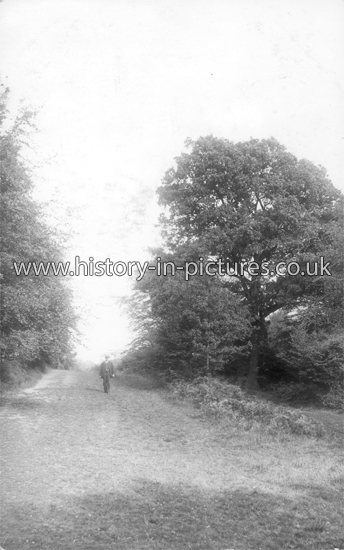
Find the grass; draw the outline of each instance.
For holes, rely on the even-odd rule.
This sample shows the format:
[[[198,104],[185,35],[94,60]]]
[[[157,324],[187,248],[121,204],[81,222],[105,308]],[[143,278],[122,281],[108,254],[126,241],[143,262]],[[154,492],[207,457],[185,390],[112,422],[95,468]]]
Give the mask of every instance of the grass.
[[[318,550],[332,550],[336,547],[343,548],[344,539],[340,533],[341,512],[339,505],[335,517],[329,503],[330,495],[320,494],[309,496],[302,501],[292,500],[284,496],[275,496],[254,491],[224,490],[220,493],[206,493],[191,487],[176,487],[145,481],[134,485],[136,492],[130,495],[112,491],[101,494],[90,494],[80,499],[72,499],[65,505],[61,503],[46,510],[42,517],[42,510],[35,506],[29,507],[23,505],[17,512],[18,533],[10,540],[24,540],[20,535],[22,521],[26,522],[26,515],[31,514],[31,534],[22,548],[53,548],[57,550],[75,548],[104,550],[108,549],[129,550],[223,550],[229,548],[237,550],[273,550],[279,549]],[[10,550],[17,547],[9,543],[5,548]],[[42,518],[46,526],[42,529]],[[333,528],[334,522],[338,528]]]
[[[331,550],[344,548],[344,532],[342,526],[344,484],[344,462],[342,441],[327,438],[322,424],[286,407],[278,406],[259,396],[247,396],[239,387],[218,378],[201,377],[191,382],[176,381],[170,385],[170,396],[192,404],[199,410],[199,415],[212,420],[213,428],[220,435],[223,430],[227,432],[225,438],[231,438],[235,447],[230,459],[237,465],[236,476],[241,478],[246,489],[246,510],[249,520],[241,525],[241,541],[245,540],[244,531],[253,530],[255,534],[254,542],[247,537],[247,546],[233,543],[232,548],[272,549],[283,548]],[[330,537],[334,527],[337,538]],[[245,475],[251,482],[245,484]]]
[[[103,395],[96,372],[60,372],[59,377],[70,377],[70,385],[62,384],[42,390],[41,401],[35,396],[24,398],[35,402],[36,407],[23,409],[17,401],[9,403],[2,419],[6,445],[2,448],[9,475],[4,478],[3,536],[0,543],[6,550],[67,550],[71,549],[94,550],[277,550],[331,550],[344,547],[344,535],[342,527],[343,454],[337,442],[280,429],[270,430],[271,423],[259,420],[269,418],[270,410],[259,406],[254,398],[246,399],[233,388],[227,389],[224,397],[214,381],[199,380],[192,389],[187,385],[183,398],[167,399],[167,392],[148,377],[124,374],[115,381],[110,396]],[[228,407],[208,408],[200,402],[200,395],[206,395],[209,403],[231,398],[242,404],[226,415]],[[211,391],[202,386],[209,384]]]

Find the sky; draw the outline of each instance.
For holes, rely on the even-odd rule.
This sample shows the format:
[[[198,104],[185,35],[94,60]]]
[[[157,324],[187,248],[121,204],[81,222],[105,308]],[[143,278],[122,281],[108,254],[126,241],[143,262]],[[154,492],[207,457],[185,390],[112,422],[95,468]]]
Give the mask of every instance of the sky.
[[[0,2],[0,81],[10,89],[10,110],[14,114],[22,103],[35,109],[37,130],[33,136],[30,162],[34,165],[36,198],[45,204],[51,223],[70,230],[69,259],[79,256],[82,260],[143,261],[149,257],[147,248],[159,244],[157,189],[165,172],[184,149],[184,140],[212,134],[233,141],[274,137],[299,158],[306,158],[325,167],[335,186],[344,191],[344,104],[343,100],[344,80],[344,2],[339,0],[60,0],[4,0]],[[72,280],[76,306],[81,316],[79,356],[96,361],[105,353],[122,349],[130,340],[127,321],[115,300],[129,292],[131,282],[125,277],[79,277]]]

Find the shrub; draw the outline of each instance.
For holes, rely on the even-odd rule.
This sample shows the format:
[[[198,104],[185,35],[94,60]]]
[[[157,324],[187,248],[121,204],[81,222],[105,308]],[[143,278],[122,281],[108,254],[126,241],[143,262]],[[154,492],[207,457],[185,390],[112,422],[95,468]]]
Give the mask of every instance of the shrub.
[[[325,327],[321,325],[320,321],[310,307],[272,320],[269,330],[269,344],[265,350],[262,363],[264,376],[272,382],[286,381],[302,384],[314,393],[325,394],[333,388],[343,385],[344,342],[342,328],[338,327]],[[303,388],[300,384],[299,389]]]
[[[315,421],[296,411],[292,411],[286,407],[278,406],[259,396],[248,395],[241,390],[239,386],[230,383],[226,380],[209,376],[195,378],[191,383],[180,379],[170,384],[171,393],[176,397],[189,400],[204,412],[216,418],[228,419],[245,429],[260,428],[266,429],[271,432],[282,431],[294,434],[321,437],[324,432],[322,424]]]
[[[22,386],[29,385],[39,379],[42,373],[45,369],[41,367],[33,369],[34,368],[25,368],[17,362],[13,362],[3,361],[1,365],[1,390],[3,391],[12,390]]]
[[[344,411],[344,391],[342,386],[338,385],[338,386],[333,387],[325,394],[320,396],[320,400],[322,405],[327,408],[332,409],[340,410]]]

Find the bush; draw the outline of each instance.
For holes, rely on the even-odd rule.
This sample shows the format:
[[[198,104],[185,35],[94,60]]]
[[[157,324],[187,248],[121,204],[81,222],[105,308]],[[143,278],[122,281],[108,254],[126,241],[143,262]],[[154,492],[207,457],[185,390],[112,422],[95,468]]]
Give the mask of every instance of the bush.
[[[320,403],[319,399],[320,393],[319,387],[314,384],[307,384],[303,382],[285,382],[283,381],[272,385],[267,388],[277,400],[290,404],[296,405],[297,404],[313,404]]]
[[[342,386],[338,385],[338,386],[332,388],[325,394],[320,396],[320,400],[322,405],[327,408],[331,409],[340,410],[344,411],[344,391]]]
[[[334,386],[327,391],[324,391],[315,384],[306,384],[302,382],[279,382],[279,383],[271,385],[266,388],[269,394],[280,402],[283,402],[290,405],[311,405],[319,407],[324,407],[329,409],[340,410],[344,410],[344,392],[342,386],[339,384]]]
[[[310,308],[293,314],[281,316],[276,320],[272,320],[269,329],[269,344],[264,350],[262,360],[262,372],[265,379],[271,382],[293,382],[299,384],[299,391],[303,387],[317,394],[325,394],[343,383],[344,345],[343,332],[340,327],[323,327],[318,319]]]
[[[17,362],[7,362],[3,361],[1,367],[1,390],[6,391],[21,387],[30,385],[39,379],[44,371],[45,371],[45,367],[40,366],[39,368],[25,368]]]
[[[266,429],[271,432],[282,431],[298,435],[317,436],[322,436],[324,432],[322,424],[315,421],[296,411],[292,411],[286,407],[278,406],[266,400],[260,396],[249,396],[242,391],[240,387],[225,380],[209,376],[195,378],[191,383],[183,380],[178,380],[170,384],[171,393],[176,397],[189,400],[195,405],[206,413],[216,418],[229,419],[244,429],[261,428]]]

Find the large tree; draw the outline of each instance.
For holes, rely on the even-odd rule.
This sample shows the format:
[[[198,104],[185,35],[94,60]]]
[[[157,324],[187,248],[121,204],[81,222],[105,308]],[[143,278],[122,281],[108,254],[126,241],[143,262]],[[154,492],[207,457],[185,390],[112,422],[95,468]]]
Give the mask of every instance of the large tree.
[[[161,216],[165,240],[170,249],[177,249],[182,242],[207,251],[208,258],[230,262],[231,266],[254,262],[260,267],[250,274],[246,268],[232,277],[237,281],[230,287],[241,295],[243,302],[249,307],[251,318],[251,351],[246,384],[247,389],[255,389],[258,385],[257,379],[261,341],[265,332],[266,317],[283,307],[291,308],[303,302],[308,291],[312,291],[311,277],[275,273],[274,268],[278,262],[299,262],[304,271],[305,261],[316,260],[322,250],[324,240],[331,238],[326,228],[332,224],[342,197],[327,177],[325,169],[306,160],[299,160],[273,138],[235,143],[210,136],[193,141],[189,140],[185,143],[190,151],[177,157],[175,166],[167,172],[158,191],[160,203],[168,208],[168,213]],[[268,263],[268,271],[260,269],[263,262]]]

